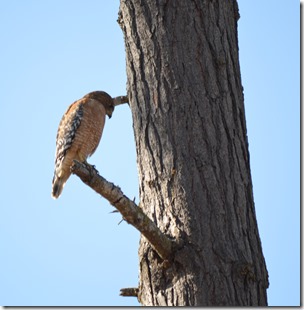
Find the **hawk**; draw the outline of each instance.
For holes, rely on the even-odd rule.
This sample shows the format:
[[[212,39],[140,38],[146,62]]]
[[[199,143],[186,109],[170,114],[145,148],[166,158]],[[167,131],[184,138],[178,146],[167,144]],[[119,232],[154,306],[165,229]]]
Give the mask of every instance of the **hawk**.
[[[71,104],[63,116],[58,127],[56,142],[55,165],[54,175],[52,185],[52,198],[57,199],[61,194],[64,186],[71,174],[70,168],[73,164],[73,160],[77,160],[81,162],[85,162],[87,158],[93,154],[97,148],[101,138],[107,114],[110,119],[114,110],[114,102],[112,97],[104,91],[95,91],[89,93],[80,99]]]

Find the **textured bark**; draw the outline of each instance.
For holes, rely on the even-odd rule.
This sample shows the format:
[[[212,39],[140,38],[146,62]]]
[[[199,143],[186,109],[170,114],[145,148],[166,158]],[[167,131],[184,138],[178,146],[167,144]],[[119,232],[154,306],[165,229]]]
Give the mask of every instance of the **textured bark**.
[[[125,37],[128,95],[132,114],[137,153],[140,193],[140,206],[165,234],[184,244],[175,255],[174,260],[170,265],[164,263],[145,239],[141,238],[139,251],[140,265],[140,276],[138,298],[143,305],[165,306],[170,305],[232,306],[267,305],[268,275],[262,251],[257,225],[253,198],[243,96],[238,55],[237,26],[238,8],[235,0],[168,1],[162,0],[121,0],[119,21]]]
[[[122,215],[124,220],[136,228],[150,243],[154,250],[158,253],[160,257],[166,260],[170,259],[173,251],[176,247],[175,242],[171,240],[164,234],[160,230],[148,217],[134,202],[124,195],[120,188],[102,177],[95,168],[87,163],[81,163],[75,160],[74,163],[71,167],[71,172],[79,176],[82,181],[110,202]]]

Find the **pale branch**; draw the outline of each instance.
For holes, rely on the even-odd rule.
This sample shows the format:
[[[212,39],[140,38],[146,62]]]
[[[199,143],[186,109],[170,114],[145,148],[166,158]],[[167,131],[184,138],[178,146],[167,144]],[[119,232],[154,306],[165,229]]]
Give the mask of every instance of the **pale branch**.
[[[112,98],[114,103],[114,106],[121,105],[119,104],[129,103],[128,97],[126,96],[120,96]]]
[[[149,242],[162,259],[169,260],[173,257],[173,252],[176,243],[165,235],[148,216],[144,213],[140,207],[136,205],[134,201],[125,196],[119,187],[107,181],[106,179],[99,175],[98,171],[92,166],[87,163],[81,163],[75,160],[71,168],[71,172],[76,175],[86,184],[110,202],[122,215],[125,220],[136,228]]]

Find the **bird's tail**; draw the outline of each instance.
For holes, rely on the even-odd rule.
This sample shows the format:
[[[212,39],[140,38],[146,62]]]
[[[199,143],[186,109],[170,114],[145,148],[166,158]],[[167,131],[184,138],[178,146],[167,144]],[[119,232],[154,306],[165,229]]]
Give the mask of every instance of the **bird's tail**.
[[[53,179],[52,190],[52,197],[55,199],[57,199],[61,194],[64,186],[66,182],[67,181],[61,178],[55,174]]]

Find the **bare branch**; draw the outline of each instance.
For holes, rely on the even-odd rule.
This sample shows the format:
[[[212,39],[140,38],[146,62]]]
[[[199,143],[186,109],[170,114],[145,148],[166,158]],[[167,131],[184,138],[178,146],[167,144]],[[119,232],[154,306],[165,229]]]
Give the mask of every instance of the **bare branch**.
[[[138,297],[138,295],[139,289],[137,288],[122,288],[120,291],[120,296],[129,297]]]
[[[119,97],[115,97],[113,98],[114,104],[114,106],[121,105],[119,104],[129,103],[128,97],[126,96],[117,96]]]
[[[142,233],[142,234],[149,242],[162,259],[167,260],[171,259],[175,243],[164,234],[160,230],[152,220],[144,213],[140,207],[136,205],[134,201],[125,196],[119,187],[109,182],[101,176],[99,174],[97,170],[92,166],[86,163],[81,163],[75,160],[74,159],[74,164],[71,168],[71,172],[79,177],[86,184],[110,202],[122,215],[124,219]]]

